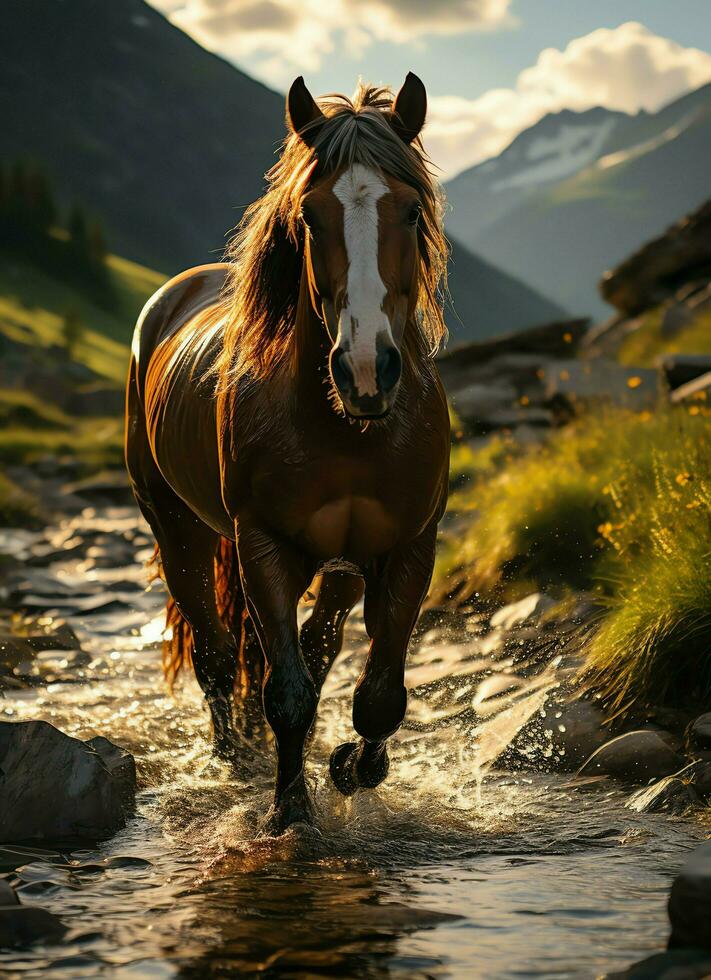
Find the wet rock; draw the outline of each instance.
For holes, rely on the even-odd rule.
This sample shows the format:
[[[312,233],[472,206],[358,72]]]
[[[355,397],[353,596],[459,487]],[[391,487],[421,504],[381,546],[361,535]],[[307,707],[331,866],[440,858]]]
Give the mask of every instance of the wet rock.
[[[692,724],[690,730],[690,735],[692,743],[697,747],[703,750],[711,749],[711,712],[700,715]]]
[[[628,808],[640,813],[653,812],[664,812],[678,814],[682,813],[691,806],[698,804],[700,800],[700,796],[692,785],[679,776],[670,776],[646,788],[638,791],[631,796],[627,803]]]
[[[653,778],[660,778],[677,772],[683,767],[684,759],[672,749],[658,732],[646,730],[630,732],[610,740],[593,753],[579,771],[579,775],[605,774],[631,782],[644,783]]]
[[[627,315],[635,315],[661,303],[673,293],[680,283],[707,277],[711,271],[711,203],[707,202],[694,212],[684,217],[657,238],[649,242],[611,271],[606,272],[600,285],[600,292],[606,301]]]
[[[706,980],[711,974],[711,955],[702,949],[680,949],[656,954],[630,967],[626,970],[605,975],[601,980]]]
[[[604,725],[604,713],[588,701],[581,700],[556,704],[555,702],[546,704],[546,715],[544,729],[549,731],[558,771],[570,771],[576,769],[593,753],[605,743],[609,735]]]
[[[55,942],[62,938],[67,930],[59,918],[46,909],[32,906],[11,905],[0,907],[0,947],[23,947],[38,942]]]
[[[536,592],[516,602],[501,608],[491,617],[490,624],[491,628],[508,631],[532,619],[548,609],[553,604],[551,599],[541,593]]]
[[[6,880],[0,878],[0,907],[4,907],[16,904],[19,904],[19,900],[14,890]]]
[[[99,839],[108,836],[123,827],[133,805],[136,783],[134,762],[129,754],[102,737],[85,742],[69,737],[43,720],[17,723],[0,722],[0,840],[7,842],[32,840]]]
[[[65,863],[65,859],[56,852],[37,848],[30,848],[19,846],[1,845],[0,850],[0,872],[12,871],[29,862],[42,860]]]
[[[699,846],[691,855],[673,884],[670,895],[668,908],[672,929],[669,945],[670,949],[694,947],[711,950],[711,841]]]

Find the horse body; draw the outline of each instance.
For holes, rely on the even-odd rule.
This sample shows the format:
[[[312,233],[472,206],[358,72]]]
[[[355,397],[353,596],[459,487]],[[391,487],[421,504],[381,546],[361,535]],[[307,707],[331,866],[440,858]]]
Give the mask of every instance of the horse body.
[[[338,747],[330,766],[335,783],[345,793],[380,782],[389,768],[385,741],[400,724],[405,711],[404,664],[407,644],[431,576],[437,523],[446,503],[449,432],[447,405],[436,369],[423,344],[416,313],[418,288],[414,225],[400,216],[412,206],[412,188],[360,163],[334,170],[303,196],[324,226],[327,213],[337,218],[320,239],[311,233],[296,257],[289,329],[267,369],[242,355],[252,336],[233,337],[229,292],[265,288],[259,280],[239,283],[229,263],[203,266],[170,280],[146,305],[136,329],[127,395],[127,465],[137,500],[156,536],[166,581],[179,616],[173,620],[175,645],[188,627],[193,665],[211,711],[217,751],[228,757],[236,751],[234,727],[240,703],[233,690],[262,686],[264,712],[277,740],[276,800],[265,829],[278,834],[293,822],[312,818],[303,773],[303,744],[314,718],[321,684],[340,647],[344,620],[365,589],[365,619],[372,646],[354,696],[354,726],[362,740]],[[322,576],[315,608],[298,636],[296,603],[319,572]],[[250,622],[264,654],[265,671],[243,657]],[[226,543],[234,542],[229,603],[219,597]],[[391,227],[390,254],[378,245],[383,227]]]

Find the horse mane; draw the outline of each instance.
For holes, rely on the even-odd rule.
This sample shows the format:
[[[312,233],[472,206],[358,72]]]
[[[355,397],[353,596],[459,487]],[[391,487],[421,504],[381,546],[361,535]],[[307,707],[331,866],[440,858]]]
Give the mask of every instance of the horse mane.
[[[393,94],[389,88],[360,84],[352,99],[336,94],[323,97],[318,102],[326,118],[307,143],[294,133],[287,136],[277,163],[267,172],[267,192],[247,209],[226,252],[230,265],[225,294],[227,316],[223,349],[216,365],[219,389],[226,390],[234,379],[248,374],[254,378],[266,377],[283,361],[290,347],[297,311],[304,250],[304,228],[300,218],[302,197],[313,180],[355,163],[378,169],[418,190],[423,206],[418,229],[420,264],[416,349],[432,357],[446,337],[442,305],[446,290],[447,241],[443,229],[443,194],[419,139],[408,145],[391,128]]]

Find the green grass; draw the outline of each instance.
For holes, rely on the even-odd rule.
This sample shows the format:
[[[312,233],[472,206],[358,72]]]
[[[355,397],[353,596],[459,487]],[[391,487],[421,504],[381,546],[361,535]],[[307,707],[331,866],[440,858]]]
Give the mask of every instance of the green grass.
[[[2,256],[0,260],[0,333],[12,341],[28,344],[39,357],[40,370],[61,375],[64,365],[68,371],[72,365],[48,350],[54,345],[63,346],[63,320],[70,310],[80,318],[84,329],[71,359],[89,368],[97,375],[100,383],[123,389],[128,365],[130,340],[136,319],[146,300],[166,279],[163,275],[116,256],[108,256],[115,298],[114,309],[102,309],[79,289],[51,277],[24,260]],[[71,416],[37,394],[7,387],[0,389],[0,465],[28,464],[45,455],[68,456],[79,461],[83,473],[123,464],[123,418],[80,418]],[[35,502],[6,479],[0,486],[0,519],[7,523],[32,523],[39,512]],[[11,349],[9,357],[25,358],[22,347],[16,352]]]
[[[618,359],[624,364],[632,366],[653,366],[658,357],[669,354],[711,354],[711,311],[699,312],[684,328],[665,336],[662,330],[663,311],[658,308],[643,315],[639,327],[624,339],[618,352]]]
[[[452,481],[469,484],[453,493],[450,509],[471,516],[465,528],[453,520],[454,533],[444,532],[435,572],[434,595],[454,595],[460,603],[483,597],[517,595],[525,589],[542,588],[560,593],[581,588],[596,591],[606,611],[589,648],[589,678],[611,713],[625,713],[644,703],[674,703],[695,698],[702,703],[711,701],[711,412],[702,401],[691,406],[649,415],[618,411],[582,418],[554,435],[546,446],[515,455],[492,453],[472,459],[463,450],[454,457]]]
[[[17,486],[1,472],[0,475],[0,526],[12,526],[31,527],[40,525],[43,521],[39,502],[31,495]]]
[[[6,465],[31,463],[44,456],[51,455],[59,457],[69,456],[79,461],[83,473],[87,474],[108,467],[118,467],[123,465],[123,418],[92,418],[80,420],[75,418],[65,429],[14,426],[0,429],[0,463]]]
[[[115,308],[111,310],[101,309],[79,290],[47,275],[30,264],[18,259],[3,257],[0,261],[0,331],[10,339],[42,348],[63,344],[62,329],[64,315],[71,310],[77,313],[85,326],[84,334],[74,353],[74,359],[84,364],[101,377],[120,386],[124,383],[128,361],[130,341],[136,318],[146,300],[166,279],[160,274],[116,256],[110,256],[108,262],[117,297]]]

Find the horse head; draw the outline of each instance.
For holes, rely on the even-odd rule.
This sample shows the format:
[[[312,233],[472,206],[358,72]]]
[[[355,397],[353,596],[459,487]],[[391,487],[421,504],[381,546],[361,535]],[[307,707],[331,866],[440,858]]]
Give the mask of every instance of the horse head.
[[[421,247],[418,239],[423,203],[419,189],[388,172],[388,142],[383,140],[381,167],[347,160],[345,164],[319,168],[319,155],[331,156],[340,148],[327,133],[329,120],[308,91],[301,77],[292,84],[287,99],[287,121],[293,133],[315,152],[314,178],[301,198],[301,218],[304,228],[304,260],[314,308],[325,325],[331,342],[329,364],[331,379],[347,414],[358,419],[381,417],[389,412],[396,399],[402,371],[402,347],[406,324],[414,318],[418,300]],[[338,133],[342,150],[348,137],[356,140],[358,128],[370,128],[376,157],[379,128],[384,118],[397,139],[407,147],[417,139],[425,120],[427,102],[424,84],[410,72],[388,112],[355,113],[351,116],[353,133]]]

